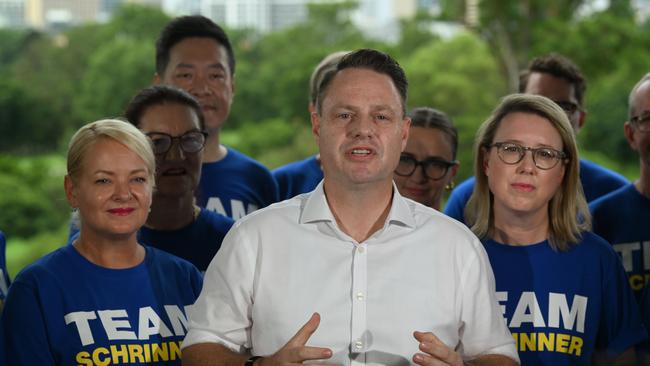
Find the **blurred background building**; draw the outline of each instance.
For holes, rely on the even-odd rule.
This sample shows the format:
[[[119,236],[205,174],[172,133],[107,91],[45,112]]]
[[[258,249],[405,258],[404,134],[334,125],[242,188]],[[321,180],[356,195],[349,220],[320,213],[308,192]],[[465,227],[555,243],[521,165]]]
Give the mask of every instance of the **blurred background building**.
[[[337,3],[343,0],[0,0],[0,27],[26,27],[48,31],[58,31],[64,28],[88,22],[107,22],[119,6],[126,3],[135,3],[160,8],[170,15],[201,14],[228,28],[249,28],[264,33],[285,28],[304,21],[308,16],[308,3]],[[412,17],[417,11],[425,11],[435,16],[439,11],[439,0],[360,0],[358,8],[352,16],[352,21],[366,34],[389,40],[398,38],[399,20]]]

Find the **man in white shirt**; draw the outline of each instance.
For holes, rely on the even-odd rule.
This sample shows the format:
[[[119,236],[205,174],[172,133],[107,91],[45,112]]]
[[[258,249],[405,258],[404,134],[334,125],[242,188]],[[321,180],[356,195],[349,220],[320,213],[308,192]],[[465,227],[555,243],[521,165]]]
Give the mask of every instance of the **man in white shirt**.
[[[189,311],[189,331],[183,343],[183,362],[187,365],[267,366],[300,364],[305,361],[321,365],[462,365],[466,360],[475,365],[517,365],[517,353],[494,296],[494,278],[482,245],[464,226],[431,209],[401,197],[392,182],[392,175],[407,140],[410,121],[405,115],[407,82],[403,70],[391,57],[378,51],[364,49],[352,52],[340,61],[335,72],[322,80],[312,121],[313,132],[320,149],[324,179],[314,191],[255,212],[235,224],[206,272],[203,290],[197,302]]]

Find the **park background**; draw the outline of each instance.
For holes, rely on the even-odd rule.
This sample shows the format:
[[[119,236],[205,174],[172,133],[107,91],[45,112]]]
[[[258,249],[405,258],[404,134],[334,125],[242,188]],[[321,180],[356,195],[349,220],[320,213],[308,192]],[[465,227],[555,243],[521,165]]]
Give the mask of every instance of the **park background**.
[[[404,68],[410,81],[408,107],[431,106],[449,113],[460,133],[458,160],[462,163],[456,183],[471,175],[473,139],[476,129],[504,95],[516,91],[518,73],[532,57],[554,52],[568,56],[580,66],[589,82],[586,97],[587,123],[578,136],[582,156],[619,172],[633,180],[638,178],[638,157],[627,147],[622,126],[627,117],[627,100],[630,89],[650,68],[650,21],[640,20],[629,0],[593,1],[559,0],[488,0],[477,2],[472,15],[463,1],[443,0],[438,15],[423,12],[399,22],[399,39],[389,42],[362,32],[350,19],[358,4],[353,1],[309,5],[307,19],[286,29],[263,34],[251,29],[227,29],[236,54],[236,93],[229,120],[222,131],[222,142],[252,156],[271,169],[317,152],[307,114],[309,76],[317,62],[330,52],[368,47],[380,49],[394,56]],[[26,265],[66,242],[70,210],[63,191],[66,146],[71,134],[84,123],[103,118],[119,116],[127,102],[139,89],[150,85],[154,71],[154,43],[158,33],[171,18],[159,9],[125,4],[107,22],[78,25],[54,32],[0,28],[0,228],[8,238],[7,259],[11,278]],[[456,31],[444,36],[431,31],[434,24],[453,24]],[[584,12],[585,5],[600,3],[599,10]]]

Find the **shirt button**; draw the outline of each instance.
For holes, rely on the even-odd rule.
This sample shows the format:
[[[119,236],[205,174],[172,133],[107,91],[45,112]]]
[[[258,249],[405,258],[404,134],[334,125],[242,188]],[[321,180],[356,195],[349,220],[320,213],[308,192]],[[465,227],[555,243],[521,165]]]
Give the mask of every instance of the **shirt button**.
[[[362,292],[358,292],[356,295],[357,300],[362,301],[364,298],[364,294]]]
[[[359,341],[356,341],[354,344],[355,349],[359,350],[363,348],[363,342]]]
[[[365,251],[364,247],[360,247],[362,246],[358,247],[358,252],[361,254],[363,254]]]

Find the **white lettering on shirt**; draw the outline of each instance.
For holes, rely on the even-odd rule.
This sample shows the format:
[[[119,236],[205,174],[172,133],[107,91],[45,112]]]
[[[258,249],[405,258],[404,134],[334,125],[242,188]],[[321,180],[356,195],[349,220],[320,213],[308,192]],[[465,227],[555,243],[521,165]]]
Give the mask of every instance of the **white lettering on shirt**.
[[[183,311],[178,305],[163,305],[171,326],[172,332],[169,325],[165,323],[158,313],[150,306],[142,307],[138,309],[137,318],[138,328],[136,334],[129,321],[129,315],[125,309],[91,311],[78,311],[69,313],[64,316],[66,324],[74,323],[82,345],[85,346],[95,343],[95,338],[98,334],[93,334],[93,329],[90,325],[90,321],[99,318],[105,334],[108,340],[147,340],[152,336],[158,334],[163,338],[175,336],[184,336],[187,329],[187,319]],[[132,315],[130,320],[134,320],[137,316]]]
[[[246,207],[244,202],[240,200],[232,199],[230,201],[232,215],[228,215],[219,197],[210,197],[207,202],[206,209],[216,212],[222,215],[231,217],[233,220],[237,220],[243,217],[252,212],[256,211],[259,207],[253,203],[249,203]]]
[[[66,324],[74,323],[77,329],[80,339],[82,345],[85,346],[94,343],[94,339],[89,324],[89,320],[93,320],[97,318],[97,315],[92,311],[87,312],[81,311],[66,314],[64,317]]]
[[[148,340],[151,335],[159,334],[163,337],[169,337],[173,335],[169,329],[162,321],[156,312],[150,307],[144,307],[140,309],[139,314],[139,318],[138,339],[143,340]]]
[[[126,311],[127,310],[120,309],[116,310],[103,310],[97,312],[107,335],[108,339],[119,340],[133,340],[137,339],[135,332],[131,331],[131,325],[128,320],[128,315]],[[120,330],[120,328],[125,328],[128,330]]]
[[[613,245],[613,249],[620,254],[623,266],[626,272],[631,272],[633,269],[633,252],[641,249],[640,242],[633,242],[631,243],[620,243]]]
[[[521,327],[522,323],[532,323],[535,328],[546,327],[547,323],[549,328],[562,328],[566,330],[574,330],[584,334],[585,323],[587,310],[588,298],[575,294],[570,308],[566,294],[552,292],[548,294],[548,313],[545,320],[540,308],[537,296],[534,292],[522,292],[508,327],[515,328]],[[496,292],[498,302],[506,301],[508,297],[508,292]],[[505,319],[505,306],[501,305]],[[562,321],[562,327],[560,324],[560,318]]]
[[[584,333],[584,325],[585,321],[588,298],[580,295],[574,295],[571,309],[569,309],[566,296],[565,294],[555,293],[549,293],[549,305],[548,326],[550,327],[559,328],[559,319],[561,314],[564,329],[574,329],[574,324],[576,323],[575,330],[581,333]]]

